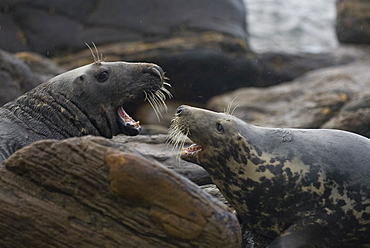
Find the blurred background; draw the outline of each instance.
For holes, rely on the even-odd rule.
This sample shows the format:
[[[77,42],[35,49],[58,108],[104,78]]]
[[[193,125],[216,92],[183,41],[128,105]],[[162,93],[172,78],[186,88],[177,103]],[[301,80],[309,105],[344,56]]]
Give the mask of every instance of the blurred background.
[[[247,20],[249,24],[248,29],[250,36],[250,45],[253,50],[261,52],[272,51],[301,52],[311,52],[316,53],[329,51],[338,47],[338,41],[335,30],[336,18],[336,0],[312,0],[308,1],[290,0],[244,0],[247,10]]]
[[[368,72],[370,33],[370,2],[365,0],[209,0],[64,0],[1,0],[0,5],[0,57],[1,63],[0,104],[4,104],[57,74],[92,62],[92,56],[85,44],[94,42],[107,61],[141,61],[157,63],[165,70],[172,86],[173,99],[168,102],[169,110],[160,124],[148,104],[126,106],[133,116],[144,124],[161,126],[166,129],[177,106],[184,103],[223,112],[234,98],[234,105],[238,107],[234,114],[244,120],[258,125],[318,128],[325,127],[347,129],[366,135],[368,131],[366,120],[370,118],[367,111],[370,86],[370,77]]]

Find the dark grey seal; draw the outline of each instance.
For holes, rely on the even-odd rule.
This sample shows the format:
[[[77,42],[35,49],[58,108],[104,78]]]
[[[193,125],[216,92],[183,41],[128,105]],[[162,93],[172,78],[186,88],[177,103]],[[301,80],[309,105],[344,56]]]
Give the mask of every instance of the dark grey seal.
[[[214,182],[228,201],[235,209],[245,225],[270,247],[370,247],[370,140],[362,136],[344,131],[324,129],[288,129],[259,127],[248,124],[237,118],[225,113],[218,113],[188,106],[180,106],[177,110],[170,131],[172,142],[181,146],[180,133],[186,134],[195,144],[182,150],[182,159],[199,164],[207,170]]]
[[[141,126],[127,114],[123,107],[127,103],[148,100],[157,113],[165,106],[165,98],[171,94],[163,85],[169,85],[166,81],[163,70],[157,65],[149,63],[103,62],[99,60],[93,63],[61,74],[42,84],[13,101],[6,104],[0,109],[0,163],[17,150],[35,141],[43,139],[60,139],[88,135],[102,136],[109,138],[118,134],[136,135],[140,132]]]

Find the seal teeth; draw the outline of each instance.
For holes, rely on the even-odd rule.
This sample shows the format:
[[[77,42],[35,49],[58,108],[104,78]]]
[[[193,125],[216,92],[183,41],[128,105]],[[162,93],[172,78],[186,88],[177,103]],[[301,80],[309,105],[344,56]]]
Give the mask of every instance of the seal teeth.
[[[118,114],[120,118],[122,124],[126,125],[130,125],[135,128],[138,129],[140,129],[140,121],[136,121],[126,113],[126,112],[121,106],[118,110]]]
[[[188,154],[192,155],[196,153],[197,152],[201,151],[203,149],[200,145],[194,144],[191,145],[191,146],[187,148],[183,148],[181,152],[181,155],[190,155]]]

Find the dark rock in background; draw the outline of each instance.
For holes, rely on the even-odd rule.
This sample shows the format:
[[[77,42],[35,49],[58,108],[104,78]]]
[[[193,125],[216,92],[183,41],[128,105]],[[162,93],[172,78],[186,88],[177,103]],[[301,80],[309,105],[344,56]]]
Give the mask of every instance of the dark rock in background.
[[[92,56],[84,43],[94,42],[107,61],[143,61],[156,63],[163,67],[171,81],[174,100],[196,104],[204,104],[210,97],[243,87],[264,87],[290,81],[308,71],[314,69],[348,62],[347,58],[334,58],[325,54],[295,54],[273,53],[257,54],[249,50],[246,22],[246,11],[242,0],[216,1],[203,0],[149,1],[140,0],[135,2],[106,0],[88,1],[33,1],[3,1],[0,5],[1,10],[0,19],[2,26],[0,33],[4,39],[0,39],[0,48],[13,52],[28,50],[51,56],[56,63],[69,70],[92,62]]]
[[[229,103],[233,103],[236,108],[233,114],[238,117],[249,123],[262,126],[279,127],[314,128],[338,128],[352,131],[364,135],[368,135],[370,131],[366,115],[361,116],[361,113],[354,116],[353,112],[361,109],[362,114],[365,108],[369,107],[368,101],[363,97],[359,104],[356,100],[364,95],[370,94],[370,72],[368,68],[370,63],[370,49],[365,50],[350,48],[342,48],[338,53],[345,54],[355,54],[359,58],[348,64],[320,69],[309,72],[291,82],[287,82],[282,84],[265,88],[241,88],[233,92],[214,97],[207,103],[206,107],[216,111],[223,111],[227,108]],[[343,119],[344,113],[352,113],[353,119],[347,118],[340,126],[339,121]],[[358,104],[347,105],[352,101],[356,101]],[[339,120],[333,123],[339,113]]]
[[[26,65],[12,54],[0,50],[0,76],[1,80],[0,101],[0,105],[10,101],[41,83],[40,79],[35,76],[27,65]]]
[[[336,28],[338,40],[342,43],[361,44],[370,44],[370,2],[367,0],[337,0],[337,15]]]
[[[0,50],[0,76],[1,80],[0,85],[0,106],[12,100],[30,90],[50,78],[64,71],[53,62],[46,58],[36,54],[28,53],[20,53],[16,55]]]
[[[230,0],[226,1],[218,0],[164,0],[158,1],[138,0],[134,1],[126,0],[68,0],[64,1],[54,0],[7,0],[0,3],[0,22],[2,27],[1,31],[0,48],[12,52],[28,50],[40,53],[44,55],[51,55],[64,50],[78,50],[84,48],[84,44],[94,41],[97,45],[123,41],[134,41],[160,39],[179,35],[190,34],[195,35],[204,31],[214,31],[247,40],[246,27],[246,15],[243,0]]]
[[[322,128],[329,128],[340,129],[350,131],[370,138],[370,90],[366,90],[367,94],[348,102],[341,110],[338,115],[334,117],[322,126]]]

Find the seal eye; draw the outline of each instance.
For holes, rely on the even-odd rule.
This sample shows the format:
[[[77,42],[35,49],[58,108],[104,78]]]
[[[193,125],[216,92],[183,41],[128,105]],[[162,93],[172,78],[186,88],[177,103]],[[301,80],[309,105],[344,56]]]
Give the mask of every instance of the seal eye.
[[[216,131],[219,133],[225,133],[223,126],[219,123],[216,123]]]
[[[97,78],[98,81],[100,82],[104,82],[108,79],[109,73],[108,71],[103,71],[101,72],[100,72]]]

